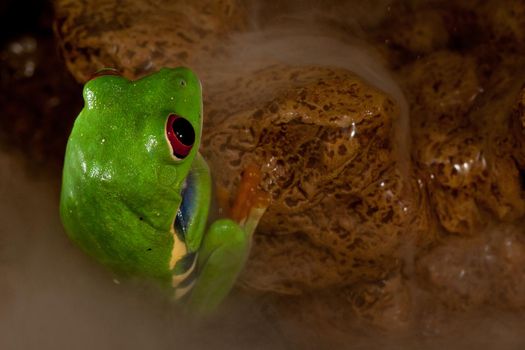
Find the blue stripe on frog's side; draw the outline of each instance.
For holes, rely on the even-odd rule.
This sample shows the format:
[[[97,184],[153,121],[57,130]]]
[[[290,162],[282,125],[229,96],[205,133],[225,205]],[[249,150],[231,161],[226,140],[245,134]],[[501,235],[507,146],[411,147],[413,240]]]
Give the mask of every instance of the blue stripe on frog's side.
[[[179,210],[177,211],[175,223],[175,231],[182,242],[185,242],[186,240],[187,227],[192,214],[194,213],[194,204],[192,200],[195,194],[195,183],[191,171],[187,176],[185,185],[181,191],[182,201]]]
[[[187,177],[184,185],[181,191],[182,202],[176,214],[176,218],[174,224],[175,231],[179,239],[185,244],[186,242],[186,237],[189,221],[194,212],[194,203],[192,200],[195,194],[195,182],[192,173],[190,172]],[[189,289],[197,277],[196,260],[197,255],[196,252],[189,252],[176,262],[176,263],[172,271],[174,275],[179,275],[188,274],[178,284],[175,288],[181,290]]]

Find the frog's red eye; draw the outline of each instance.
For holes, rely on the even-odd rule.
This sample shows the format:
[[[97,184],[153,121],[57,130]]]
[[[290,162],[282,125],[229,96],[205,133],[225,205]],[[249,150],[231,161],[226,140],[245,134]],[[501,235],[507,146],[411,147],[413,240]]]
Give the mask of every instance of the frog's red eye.
[[[181,159],[185,158],[190,152],[194,143],[195,139],[195,133],[193,127],[189,121],[182,117],[178,116],[174,114],[170,114],[167,121],[166,130],[167,137],[171,145],[172,150],[175,157]]]

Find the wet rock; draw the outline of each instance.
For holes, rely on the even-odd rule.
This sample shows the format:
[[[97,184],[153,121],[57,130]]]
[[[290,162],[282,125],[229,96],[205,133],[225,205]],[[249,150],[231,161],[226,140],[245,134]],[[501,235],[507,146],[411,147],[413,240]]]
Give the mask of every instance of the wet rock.
[[[431,54],[422,59],[404,67],[403,72],[406,77],[406,88],[408,92],[408,97],[412,110],[413,119],[418,122],[417,126],[423,128],[427,126],[418,124],[430,121],[437,121],[441,123],[445,120],[453,120],[461,123],[461,118],[470,110],[477,96],[483,91],[476,71],[474,58],[447,51],[439,51]],[[457,124],[450,127],[458,127]]]
[[[237,0],[205,1],[159,1],[155,2],[133,1],[124,6],[119,2],[111,0],[87,1],[78,1],[62,0],[56,2],[56,32],[59,37],[60,47],[69,68],[79,82],[86,82],[94,72],[105,67],[118,68],[127,78],[135,78],[157,70],[165,66],[193,66],[200,56],[220,55],[221,49],[213,44],[221,41],[230,31],[244,27],[246,20],[244,14],[245,10],[241,2]]]
[[[204,136],[203,153],[209,161],[218,185],[230,190],[237,187],[242,170],[251,163],[260,164],[263,180],[261,187],[272,195],[272,202],[259,226],[250,260],[242,279],[251,288],[291,293],[384,278],[391,271],[398,268],[401,260],[399,249],[404,244],[425,244],[433,240],[424,200],[413,178],[404,179],[401,168],[394,155],[395,143],[394,125],[399,117],[398,107],[387,95],[372,87],[350,72],[338,68],[272,66],[244,79],[236,80],[234,86],[225,86],[221,92],[211,97],[208,111],[213,117],[207,119]],[[276,270],[275,266],[287,266]]]
[[[525,207],[521,191],[520,172],[511,156],[518,148],[507,144],[515,144],[512,139],[510,106],[514,105],[519,89],[515,79],[505,79],[504,73],[496,74],[486,81],[486,92],[482,85],[473,57],[446,52],[437,52],[404,68],[406,73],[406,84],[411,107],[414,148],[413,154],[422,175],[427,181],[430,191],[430,200],[442,225],[448,232],[473,235],[491,220],[487,210],[501,220],[515,220],[523,215]]]

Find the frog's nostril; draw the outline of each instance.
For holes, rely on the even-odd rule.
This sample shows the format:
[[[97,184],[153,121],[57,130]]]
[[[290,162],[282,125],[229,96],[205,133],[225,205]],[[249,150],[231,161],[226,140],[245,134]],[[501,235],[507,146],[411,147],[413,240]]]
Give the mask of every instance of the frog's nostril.
[[[182,117],[178,116],[174,114],[170,114],[167,121],[166,130],[167,137],[169,141],[172,148],[173,154],[176,158],[181,159],[185,158],[190,152],[194,143],[195,139],[195,133],[193,127],[189,121]]]

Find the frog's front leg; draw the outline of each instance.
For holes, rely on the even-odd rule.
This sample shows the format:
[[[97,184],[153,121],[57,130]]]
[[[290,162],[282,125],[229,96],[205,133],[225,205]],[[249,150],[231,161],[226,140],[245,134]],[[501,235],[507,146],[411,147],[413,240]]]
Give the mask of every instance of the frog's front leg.
[[[199,251],[198,264],[199,276],[190,296],[188,305],[192,313],[202,315],[212,312],[228,294],[232,288],[248,257],[253,234],[269,203],[269,196],[257,189],[260,179],[260,171],[254,166],[249,166],[244,170],[236,198],[230,214],[235,221],[228,219],[222,219],[213,223],[204,237]]]
[[[213,223],[204,237],[198,258],[198,264],[199,276],[189,297],[188,307],[192,313],[202,315],[207,314],[214,310],[228,294],[235,282],[244,265],[249,253],[251,233],[244,230],[234,221],[227,219],[222,219]]]

